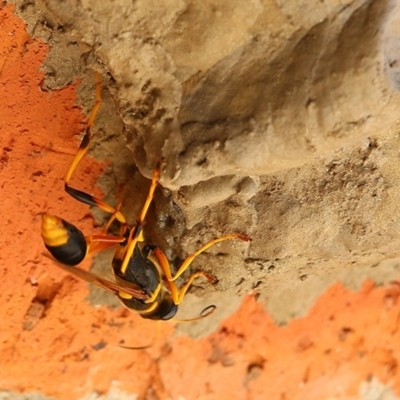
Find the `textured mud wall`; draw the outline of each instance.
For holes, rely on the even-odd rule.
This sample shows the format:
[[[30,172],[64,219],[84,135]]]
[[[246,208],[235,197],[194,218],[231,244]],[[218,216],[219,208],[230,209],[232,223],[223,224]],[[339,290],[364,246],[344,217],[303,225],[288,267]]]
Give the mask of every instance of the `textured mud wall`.
[[[15,2],[33,40],[5,10],[0,21],[9,41],[2,40],[2,123],[2,215],[11,216],[4,220],[2,286],[2,320],[8,323],[1,333],[2,352],[0,390],[41,391],[61,399],[76,398],[90,392],[109,393],[112,380],[141,398],[222,398],[311,398],[325,396],[371,399],[399,394],[398,367],[398,291],[397,284],[374,290],[369,282],[355,295],[337,285],[324,294],[307,318],[292,322],[278,329],[261,308],[265,306],[279,324],[306,313],[317,296],[336,279],[355,289],[368,276],[380,285],[398,277],[400,250],[399,93],[399,44],[400,5],[399,1],[306,1],[222,2],[146,1],[84,2],[44,0]],[[215,322],[210,318],[208,326],[180,327],[202,333],[239,305],[239,296],[254,288],[262,301],[257,305],[251,297],[212,334],[196,343],[187,337],[171,338],[172,326],[165,324],[159,344],[144,352],[130,354],[116,346],[119,341],[141,343],[154,335],[155,327],[119,310],[89,307],[86,288],[69,277],[61,278],[41,256],[41,243],[35,238],[40,212],[49,211],[63,216],[90,233],[105,217],[94,210],[95,222],[87,210],[62,193],[62,179],[77,146],[74,137],[83,128],[84,117],[76,103],[87,113],[93,102],[93,69],[103,73],[103,103],[94,129],[98,132],[90,155],[103,163],[100,186],[108,201],[115,201],[117,183],[125,183],[124,210],[133,224],[142,203],[152,168],[161,156],[167,161],[162,177],[163,191],[159,191],[146,228],[149,239],[162,247],[176,264],[210,238],[235,230],[252,236],[252,243],[228,242],[199,257],[195,264],[220,278],[215,287],[199,281],[192,289],[203,300],[185,299],[189,315],[213,301],[219,306]],[[76,180],[80,188],[100,193],[95,184],[102,167],[88,158]],[[106,255],[95,259],[95,269],[110,268]],[[104,295],[93,291],[89,297],[94,304],[107,302]],[[24,268],[24,274],[12,274],[11,266]],[[316,325],[323,334],[315,337]],[[46,368],[34,368],[40,361]]]
[[[320,282],[325,286],[341,273],[341,278],[356,284],[371,274],[370,265],[378,266],[373,272],[378,277],[380,260],[397,257],[400,246],[399,215],[400,174],[397,167],[399,140],[397,121],[399,106],[399,32],[400,4],[394,1],[297,2],[198,2],[171,1],[162,3],[118,1],[111,3],[48,0],[44,3],[21,2],[21,11],[34,34],[45,37],[53,46],[45,66],[47,88],[59,87],[81,76],[86,67],[101,70],[117,109],[131,153],[116,154],[117,150],[100,143],[111,165],[133,163],[148,177],[158,157],[165,157],[167,163],[162,179],[163,186],[172,190],[170,200],[159,206],[150,236],[163,247],[173,249],[169,255],[181,259],[211,237],[232,231],[238,231],[253,236],[252,244],[228,243],[213,251],[224,254],[200,256],[200,264],[220,277],[216,290],[242,293],[256,287],[277,319],[283,321],[310,303]],[[121,135],[122,125],[100,116],[99,126],[113,138]],[[287,301],[290,294],[301,293],[302,302],[286,301],[286,311],[280,305],[283,296]],[[121,181],[133,180],[129,172],[122,174],[116,165],[114,173]],[[129,203],[126,212],[136,218],[135,201]],[[105,192],[115,193],[115,184],[104,188]],[[302,295],[309,292],[313,288],[310,300]]]

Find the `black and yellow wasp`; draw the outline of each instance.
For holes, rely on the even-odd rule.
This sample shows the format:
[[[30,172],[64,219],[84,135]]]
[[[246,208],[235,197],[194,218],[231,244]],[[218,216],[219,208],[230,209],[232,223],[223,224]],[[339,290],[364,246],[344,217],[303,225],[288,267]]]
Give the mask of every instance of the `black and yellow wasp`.
[[[212,282],[214,278],[202,271],[192,273],[185,284],[179,288],[175,282],[187,269],[195,257],[217,243],[230,239],[250,240],[247,236],[239,234],[229,234],[210,241],[194,253],[186,258],[174,276],[164,253],[156,246],[144,243],[143,229],[147,212],[151,203],[160,177],[161,163],[158,163],[154,171],[148,195],[135,226],[128,226],[126,219],[120,210],[122,203],[120,192],[117,206],[114,207],[89,194],[74,188],[69,185],[73,173],[82,158],[88,150],[92,137],[91,128],[101,103],[101,86],[100,75],[96,72],[96,100],[88,121],[83,139],[76,155],[65,177],[65,191],[75,199],[85,204],[98,207],[111,215],[103,233],[99,235],[85,236],[78,228],[61,218],[47,214],[42,214],[41,233],[45,245],[54,258],[58,266],[69,273],[115,294],[126,307],[137,312],[144,318],[156,320],[167,320],[174,317],[181,302],[194,279],[199,276],[203,276]],[[77,267],[86,257],[114,246],[116,249],[112,264],[114,279],[106,279],[100,276]],[[114,220],[119,221],[120,229],[120,236],[114,236],[107,233]],[[202,314],[200,318],[206,315]]]

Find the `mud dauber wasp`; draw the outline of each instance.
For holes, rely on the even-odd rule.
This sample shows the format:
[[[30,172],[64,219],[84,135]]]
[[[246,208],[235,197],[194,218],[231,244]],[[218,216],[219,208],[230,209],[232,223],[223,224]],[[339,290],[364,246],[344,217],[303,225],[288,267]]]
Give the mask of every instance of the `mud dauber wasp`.
[[[174,317],[188,289],[196,277],[203,276],[212,283],[214,278],[201,270],[191,274],[186,283],[179,289],[175,281],[188,269],[194,258],[215,244],[229,239],[250,240],[247,236],[235,233],[226,235],[210,241],[185,259],[175,275],[173,275],[167,258],[162,250],[155,246],[144,242],[143,229],[147,212],[151,203],[159,180],[162,162],[158,163],[153,173],[150,189],[135,226],[129,227],[125,217],[120,210],[122,204],[121,193],[118,194],[118,205],[114,207],[87,193],[74,188],[69,185],[73,173],[82,158],[87,152],[93,136],[91,129],[101,103],[101,81],[99,73],[96,73],[96,100],[87,123],[84,135],[78,151],[65,177],[65,191],[75,199],[90,206],[98,207],[111,215],[102,235],[85,236],[78,228],[61,218],[47,214],[42,214],[41,234],[46,247],[54,258],[57,265],[65,271],[115,294],[126,307],[137,312],[144,318],[156,320],[167,320]],[[109,280],[77,267],[86,257],[115,246],[116,249],[112,263],[114,280]],[[119,237],[107,233],[114,220],[119,221],[120,229]],[[196,320],[209,315],[213,310],[212,306],[205,309]]]

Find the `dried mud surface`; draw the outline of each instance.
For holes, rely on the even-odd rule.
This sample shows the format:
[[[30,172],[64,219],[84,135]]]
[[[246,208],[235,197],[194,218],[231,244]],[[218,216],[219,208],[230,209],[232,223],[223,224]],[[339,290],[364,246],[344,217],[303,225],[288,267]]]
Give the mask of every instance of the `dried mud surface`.
[[[164,157],[167,162],[162,175],[163,195],[157,196],[156,215],[150,216],[147,237],[168,252],[168,256],[177,264],[210,238],[230,232],[240,232],[254,237],[251,243],[232,241],[199,256],[198,265],[219,277],[218,285],[200,287],[197,294],[202,297],[223,293],[232,299],[256,288],[269,311],[279,324],[305,312],[319,294],[339,278],[352,288],[357,288],[367,276],[384,283],[397,276],[397,262],[381,264],[385,259],[396,259],[400,254],[398,144],[399,74],[398,25],[400,10],[398,1],[349,0],[338,2],[285,1],[241,2],[202,2],[172,0],[161,5],[142,1],[133,3],[122,0],[110,3],[47,0],[34,2],[17,1],[18,10],[27,22],[29,33],[50,43],[50,52],[42,69],[46,72],[43,85],[50,90],[83,78],[78,95],[87,113],[93,93],[93,69],[102,72],[104,103],[95,128],[100,131],[93,153],[98,160],[109,160],[107,174],[99,183],[110,200],[115,195],[117,181],[128,185],[125,212],[131,221],[135,221],[146,184],[141,175],[149,177],[157,159]],[[131,151],[125,150],[124,137]]]
[[[119,1],[111,7],[90,1],[78,7],[74,2],[17,2],[19,12],[28,23],[27,28],[10,3],[0,6],[1,41],[0,46],[1,210],[2,220],[0,284],[0,399],[24,398],[88,399],[125,398],[246,399],[396,399],[400,394],[398,367],[399,273],[399,157],[397,29],[399,2],[357,1],[321,4],[308,14],[291,2],[195,4],[171,1],[167,9],[148,3]],[[197,340],[177,334],[173,324],[154,324],[115,306],[113,299],[58,271],[45,256],[39,234],[41,211],[63,216],[86,232],[99,231],[105,216],[70,199],[62,190],[64,175],[70,164],[94,96],[93,69],[103,73],[103,102],[94,130],[98,132],[89,157],[85,158],[73,180],[76,186],[114,202],[117,183],[126,183],[124,211],[133,223],[142,202],[152,166],[160,154],[168,161],[146,229],[147,236],[177,263],[211,237],[234,230],[252,235],[252,244],[229,242],[200,257],[196,263],[219,277],[219,283],[213,286],[199,282],[184,303],[184,315],[192,315],[210,302],[218,304],[218,314],[200,323],[179,327],[180,332],[204,336]],[[127,351],[118,344],[141,345],[155,337],[155,344],[143,351]],[[109,266],[109,254],[96,259],[94,269],[101,272]],[[238,296],[256,288],[256,295]],[[237,26],[234,37],[229,24]],[[131,149],[125,148],[124,135]]]

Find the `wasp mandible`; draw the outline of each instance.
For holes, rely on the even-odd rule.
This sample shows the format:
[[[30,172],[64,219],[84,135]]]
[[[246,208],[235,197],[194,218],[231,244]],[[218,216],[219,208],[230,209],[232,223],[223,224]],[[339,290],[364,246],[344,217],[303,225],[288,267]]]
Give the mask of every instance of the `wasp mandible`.
[[[156,320],[168,320],[174,317],[187,291],[195,278],[202,276],[212,283],[215,278],[202,271],[192,273],[185,284],[179,288],[175,281],[190,267],[193,260],[200,254],[215,244],[229,239],[250,240],[247,236],[234,233],[211,240],[186,258],[176,273],[172,274],[169,262],[163,251],[154,245],[145,243],[143,232],[146,216],[160,178],[161,162],[159,162],[154,170],[148,194],[135,226],[129,226],[125,217],[120,210],[122,203],[122,194],[118,194],[118,203],[115,207],[87,193],[70,186],[69,182],[80,161],[87,152],[93,136],[91,129],[101,103],[101,76],[96,71],[96,94],[95,103],[88,120],[83,138],[77,153],[65,177],[65,191],[78,201],[88,205],[97,207],[111,215],[102,235],[86,236],[75,226],[63,219],[49,214],[42,214],[41,234],[46,247],[54,258],[57,265],[65,271],[115,294],[126,307],[137,312],[144,318]],[[112,247],[117,247],[112,262],[113,280],[104,278],[99,275],[81,269],[78,265],[88,256]],[[107,233],[113,221],[118,221],[120,227],[119,235],[115,236]],[[208,313],[193,320],[205,317]]]

